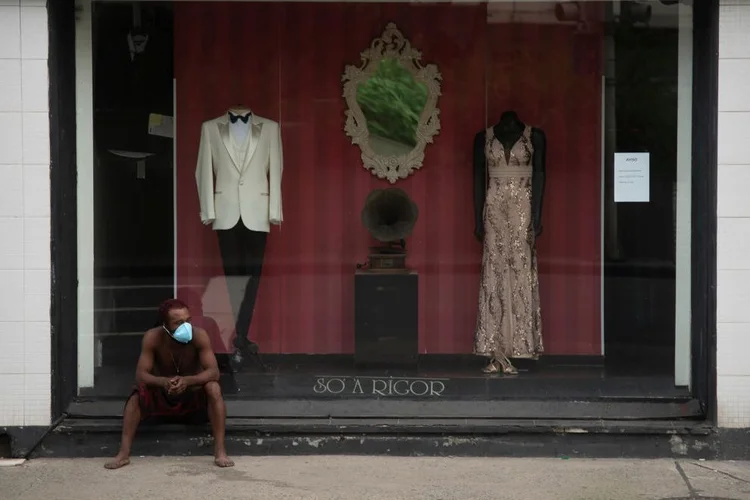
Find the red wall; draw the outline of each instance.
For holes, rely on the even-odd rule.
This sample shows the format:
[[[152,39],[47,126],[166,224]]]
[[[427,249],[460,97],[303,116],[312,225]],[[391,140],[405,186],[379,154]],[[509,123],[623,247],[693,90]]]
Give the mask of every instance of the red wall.
[[[504,109],[515,109],[523,120],[544,129],[548,138],[547,176],[542,235],[538,243],[545,344],[549,354],[600,354],[600,283],[600,36],[573,34],[573,27],[552,25],[487,25],[485,5],[470,6],[389,4],[175,3],[175,71],[177,83],[178,284],[202,287],[211,277],[223,275],[215,233],[200,223],[194,173],[201,122],[220,115],[235,102],[249,104],[255,113],[281,122],[284,147],[283,196],[285,223],[269,235],[265,265],[250,337],[260,343],[263,352],[302,353],[350,353],[353,349],[353,277],[356,263],[364,261],[371,239],[359,220],[362,203],[371,189],[387,186],[362,168],[358,150],[345,135],[341,76],[345,65],[359,63],[359,54],[392,20],[423,55],[423,62],[437,64],[442,74],[441,132],[427,149],[423,169],[395,186],[405,189],[419,206],[420,218],[408,242],[409,264],[420,272],[420,353],[468,353],[472,348],[482,246],[473,237],[471,144],[475,133],[496,120]]]

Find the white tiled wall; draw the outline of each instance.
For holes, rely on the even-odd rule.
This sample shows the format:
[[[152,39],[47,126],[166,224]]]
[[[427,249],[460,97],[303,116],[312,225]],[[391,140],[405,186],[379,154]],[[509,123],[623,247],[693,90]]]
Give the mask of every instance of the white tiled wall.
[[[44,0],[0,0],[0,184],[2,191],[0,197],[0,426],[48,425],[50,420],[50,236],[48,72],[47,61],[47,14]]]
[[[719,425],[723,427],[750,427],[750,147],[750,34],[750,0],[722,0],[720,18],[718,183],[717,320],[718,351],[717,356],[718,382]]]

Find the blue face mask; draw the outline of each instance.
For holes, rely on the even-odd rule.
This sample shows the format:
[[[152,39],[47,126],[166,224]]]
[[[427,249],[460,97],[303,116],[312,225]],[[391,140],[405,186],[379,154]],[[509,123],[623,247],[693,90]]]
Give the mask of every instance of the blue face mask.
[[[189,343],[192,339],[193,334],[192,327],[191,323],[182,323],[174,332],[170,332],[165,326],[164,328],[171,337],[178,342],[185,344]]]

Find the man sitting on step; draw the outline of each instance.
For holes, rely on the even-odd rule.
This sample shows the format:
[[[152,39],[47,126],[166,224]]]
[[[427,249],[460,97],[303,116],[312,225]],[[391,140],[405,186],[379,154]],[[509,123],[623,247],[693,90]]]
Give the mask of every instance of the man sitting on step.
[[[166,418],[172,421],[191,423],[204,423],[210,419],[214,440],[214,463],[220,467],[230,467],[235,464],[227,456],[224,442],[226,410],[219,383],[219,371],[209,336],[204,330],[191,325],[189,309],[185,303],[176,299],[169,299],[159,307],[159,326],[148,330],[143,337],[142,349],[136,370],[136,385],[125,405],[120,452],[104,466],[108,469],[117,469],[130,464],[131,445],[140,421]]]

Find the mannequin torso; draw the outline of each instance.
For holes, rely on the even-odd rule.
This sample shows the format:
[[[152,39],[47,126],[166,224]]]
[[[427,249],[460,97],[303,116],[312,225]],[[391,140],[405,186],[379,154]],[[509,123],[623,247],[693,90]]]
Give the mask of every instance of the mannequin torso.
[[[493,128],[495,136],[502,145],[505,153],[506,164],[508,163],[511,149],[518,141],[521,137],[524,131],[526,125],[519,119],[515,112],[509,111],[503,114],[497,124]]]
[[[229,129],[236,149],[240,150],[244,150],[248,144],[248,139],[250,135],[250,130],[252,123],[252,112],[246,109],[232,109],[228,111],[230,118]],[[236,118],[232,121],[233,116],[239,118]]]
[[[546,136],[541,129],[533,127],[531,131],[531,142],[534,152],[532,159],[532,207],[534,230],[535,235],[540,236],[542,229],[541,218],[545,179],[546,147]],[[486,137],[486,129],[475,135],[473,150],[475,234],[477,239],[482,242],[484,233],[483,224],[483,216],[487,185],[487,162],[485,153]],[[520,139],[526,126],[514,111],[506,111],[501,116],[498,122],[493,127],[493,131],[497,139],[503,147],[506,157],[506,164],[513,147]]]

